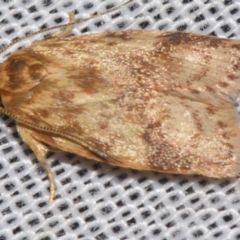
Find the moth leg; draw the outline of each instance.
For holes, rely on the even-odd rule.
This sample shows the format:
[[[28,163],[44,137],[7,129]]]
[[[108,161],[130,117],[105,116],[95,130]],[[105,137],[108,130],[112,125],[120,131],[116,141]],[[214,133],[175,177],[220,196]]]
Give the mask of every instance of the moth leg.
[[[56,34],[51,34],[50,37],[53,38],[58,38],[63,37],[70,33],[72,31],[73,25],[73,24],[66,26],[60,33]],[[74,22],[75,22],[75,16],[73,12],[70,12],[68,13],[69,17],[69,23]]]
[[[33,137],[34,132],[19,124],[17,124],[17,128],[20,135],[24,142],[29,145],[30,148],[32,149],[38,160],[42,165],[44,168],[47,174],[50,184],[50,193],[49,202],[52,202],[55,197],[56,193],[55,194],[56,189],[56,185],[54,179],[54,175],[46,161],[46,155],[49,150],[49,148],[45,145],[38,141]]]
[[[45,170],[47,174],[50,184],[50,193],[49,202],[53,202],[54,199],[56,195],[56,186],[54,178],[54,175],[51,169],[47,163],[46,160],[40,160],[38,159],[40,163],[41,163]]]

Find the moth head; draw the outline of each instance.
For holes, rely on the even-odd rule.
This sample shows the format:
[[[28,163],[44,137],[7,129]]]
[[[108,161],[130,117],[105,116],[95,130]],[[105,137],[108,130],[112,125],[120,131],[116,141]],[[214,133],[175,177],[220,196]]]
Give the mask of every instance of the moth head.
[[[35,58],[27,55],[22,52],[23,51],[19,51],[8,58],[1,66],[0,92],[17,93],[24,92],[33,88],[39,84],[44,78],[47,74],[47,71],[43,64]]]

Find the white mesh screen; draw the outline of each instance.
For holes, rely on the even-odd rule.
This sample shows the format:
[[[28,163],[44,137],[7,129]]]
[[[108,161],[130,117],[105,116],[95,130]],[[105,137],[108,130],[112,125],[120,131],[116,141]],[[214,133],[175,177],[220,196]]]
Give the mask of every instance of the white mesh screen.
[[[84,239],[111,240],[137,239],[141,240],[160,239],[182,240],[189,239],[231,239],[240,239],[240,185],[238,179],[222,180],[215,180],[197,176],[180,176],[150,172],[144,172],[123,169],[87,160],[71,154],[59,153],[53,154],[49,157],[48,161],[54,173],[57,186],[57,198],[51,205],[48,201],[49,194],[48,189],[49,183],[45,172],[27,145],[19,138],[13,121],[1,114],[0,132],[0,240],[33,240],[51,240],[55,239],[64,240]],[[131,29],[182,30],[195,33],[214,34],[220,37],[229,37],[240,38],[239,24],[240,20],[240,1],[234,0],[211,1],[193,0],[134,0],[134,2],[114,13],[74,26],[73,33],[78,34],[85,32],[96,32]],[[68,12],[75,11],[76,19],[85,18],[97,12],[102,12],[110,7],[120,5],[124,1],[108,0],[70,0],[0,0],[0,45],[8,44],[15,38],[44,27],[68,22]],[[20,46],[27,46],[35,39],[41,39],[41,35],[25,40],[9,49],[7,53],[13,52]],[[6,58],[6,54],[2,54],[2,60]]]

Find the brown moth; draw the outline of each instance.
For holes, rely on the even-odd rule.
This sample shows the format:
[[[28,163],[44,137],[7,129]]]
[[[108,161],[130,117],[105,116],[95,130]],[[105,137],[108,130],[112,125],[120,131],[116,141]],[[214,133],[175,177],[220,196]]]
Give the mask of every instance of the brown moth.
[[[126,168],[181,174],[197,174],[215,178],[234,177],[239,173],[240,145],[240,132],[237,120],[237,112],[234,106],[237,95],[240,89],[240,41],[179,32],[168,32],[133,30],[110,32],[67,37],[58,36],[39,41],[24,49],[16,51],[4,62],[0,65],[1,78],[0,83],[0,93],[3,106],[0,110],[15,119],[18,131],[24,141],[28,144],[47,171],[51,185],[51,201],[55,195],[55,189],[53,175],[45,160],[46,152],[56,149],[73,153],[91,159]]]

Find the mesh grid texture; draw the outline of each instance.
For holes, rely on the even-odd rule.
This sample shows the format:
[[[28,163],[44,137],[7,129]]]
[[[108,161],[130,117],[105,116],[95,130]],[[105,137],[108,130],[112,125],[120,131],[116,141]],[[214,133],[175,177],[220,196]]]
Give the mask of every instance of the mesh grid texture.
[[[61,153],[50,154],[48,161],[54,173],[57,186],[57,198],[52,204],[48,202],[49,193],[48,189],[49,183],[45,172],[27,145],[19,138],[13,121],[5,116],[1,115],[0,130],[0,240],[54,240],[95,239],[99,240],[112,239],[137,239],[141,240],[156,239],[172,239],[176,240],[193,239],[227,239],[231,240],[240,239],[240,183],[238,179],[226,179],[220,180],[210,179],[198,176],[181,176],[123,169],[87,160],[71,154]],[[240,2],[236,0],[215,1],[189,0],[134,0],[131,4],[114,13],[74,26],[73,33],[79,35],[86,32],[95,32],[134,29],[144,29],[175,30],[216,35],[220,37],[229,37],[240,38],[240,33],[238,26],[240,19]],[[44,27],[68,22],[68,12],[75,11],[76,19],[88,17],[97,12],[102,12],[111,7],[119,5],[124,1],[108,0],[70,0],[0,0],[0,29],[1,45],[10,43],[14,38],[23,36]],[[6,53],[14,52],[20,46],[26,46],[36,39],[42,39],[41,35],[23,41],[13,46],[1,56],[2,61],[7,57]]]

